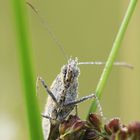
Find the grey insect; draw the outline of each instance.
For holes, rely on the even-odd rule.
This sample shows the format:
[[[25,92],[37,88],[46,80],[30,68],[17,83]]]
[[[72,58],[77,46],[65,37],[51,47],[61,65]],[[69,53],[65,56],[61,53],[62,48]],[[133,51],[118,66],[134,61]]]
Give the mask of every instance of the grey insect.
[[[49,89],[43,78],[39,77],[38,76],[37,82],[39,79],[49,95],[47,99],[47,103],[46,104],[44,113],[42,114],[43,118],[42,122],[44,137],[45,140],[55,140],[58,136],[58,128],[60,123],[71,113],[74,108],[77,108],[77,104],[78,104],[92,98],[96,99],[98,109],[101,116],[103,116],[102,109],[101,107],[98,99],[94,93],[87,96],[85,96],[79,99],[77,98],[78,96],[78,78],[80,74],[80,70],[78,66],[78,65],[87,64],[94,64],[101,65],[105,63],[101,62],[78,62],[78,59],[77,58],[73,59],[69,59],[67,64],[62,67],[60,73],[59,73]],[[116,62],[114,65],[125,66],[130,67],[130,65],[125,63]]]
[[[72,59],[70,57],[67,64],[62,67],[60,72],[57,76],[55,80],[53,82],[50,88],[49,90],[49,88],[43,79],[44,78],[38,77],[37,80],[37,84],[39,80],[40,81],[46,90],[49,95],[47,99],[47,102],[45,106],[45,110],[43,114],[42,115],[43,117],[42,124],[44,136],[44,140],[55,140],[58,136],[58,129],[59,125],[63,120],[67,118],[74,108],[76,108],[77,108],[77,105],[78,104],[92,98],[96,99],[97,104],[99,112],[103,116],[101,107],[98,99],[95,94],[95,93],[89,95],[78,99],[78,78],[80,74],[80,70],[78,66],[81,65],[91,64],[98,65],[102,65],[106,63],[104,62],[78,62],[78,58]],[[33,6],[33,5],[28,2],[27,3],[33,10],[36,13],[44,27],[45,27],[52,38],[56,43],[63,54],[67,61],[67,57],[62,45],[57,39],[56,37],[50,29],[47,23],[48,22],[44,22],[43,17],[42,19],[38,13],[38,11]],[[115,61],[114,65],[122,66],[130,68],[134,68],[132,66],[126,63],[116,62]],[[77,109],[76,109],[76,113],[77,111]]]
[[[49,89],[47,85],[44,80],[40,77],[38,77],[38,80],[40,80],[42,84],[45,88],[49,95],[47,101],[47,105],[46,103],[45,110],[43,116],[43,122],[42,122],[44,134],[44,139],[46,140],[51,139],[55,139],[55,135],[54,138],[52,135],[56,134],[57,132],[54,133],[54,131],[58,131],[58,127],[61,121],[63,121],[71,112],[77,104],[82,102],[93,97],[96,98],[95,94],[92,94],[88,96],[83,97],[79,99],[77,99],[78,93],[78,77],[80,74],[80,70],[78,66],[78,59],[76,58],[74,59],[69,59],[67,64],[65,65],[61,68],[61,72],[59,73]],[[51,134],[50,132],[51,130]]]
[[[92,94],[88,96],[83,97],[79,99],[77,99],[78,95],[78,77],[80,74],[80,70],[78,66],[79,65],[84,64],[83,62],[79,63],[77,58],[73,59],[69,59],[67,64],[62,67],[60,73],[59,73],[49,89],[43,78],[39,77],[37,79],[37,87],[38,85],[38,81],[41,81],[42,84],[46,90],[49,95],[47,99],[47,103],[46,104],[44,113],[42,115],[43,117],[42,124],[44,136],[44,140],[55,140],[58,136],[58,129],[59,125],[72,111],[77,105],[77,104],[82,102],[93,97],[96,98],[95,94]],[[56,37],[50,29],[47,23],[42,19],[38,13],[38,9],[37,11],[36,8],[32,7],[34,6],[28,2],[27,3],[31,8],[37,15],[39,18],[39,20],[47,30],[50,35],[52,38],[56,43],[66,59],[67,59],[67,57],[62,45],[57,39]],[[76,111],[77,113],[77,108]]]

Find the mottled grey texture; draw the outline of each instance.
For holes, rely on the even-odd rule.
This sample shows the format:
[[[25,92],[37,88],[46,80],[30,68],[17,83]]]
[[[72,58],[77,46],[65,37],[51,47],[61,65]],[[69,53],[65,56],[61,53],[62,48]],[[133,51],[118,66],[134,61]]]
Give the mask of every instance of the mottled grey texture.
[[[78,65],[78,61],[77,58],[75,59],[70,59],[67,64],[62,67],[60,74],[58,74],[58,75],[52,84],[50,89],[53,94],[57,100],[57,102],[58,104],[55,103],[50,96],[48,96],[47,101],[47,103],[45,107],[44,115],[46,115],[50,117],[55,120],[49,120],[45,118],[43,118],[43,123],[42,121],[43,126],[44,136],[45,140],[48,140],[50,136],[50,129],[52,129],[52,126],[56,126],[69,115],[72,110],[74,109],[75,105],[68,106],[64,106],[64,104],[68,104],[68,103],[76,100],[78,91],[78,77],[80,73],[80,71],[77,65]]]

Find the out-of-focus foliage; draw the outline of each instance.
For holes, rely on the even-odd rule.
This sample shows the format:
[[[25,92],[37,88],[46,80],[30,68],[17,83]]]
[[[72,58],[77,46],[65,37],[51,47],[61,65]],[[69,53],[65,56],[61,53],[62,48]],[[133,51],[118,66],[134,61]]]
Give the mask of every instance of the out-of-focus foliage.
[[[11,4],[13,7],[13,17],[15,26],[15,30],[16,42],[17,42],[15,47],[17,48],[18,56],[18,61],[20,68],[20,73],[21,83],[23,90],[24,106],[26,109],[27,122],[29,127],[28,128],[31,140],[43,140],[43,135],[42,131],[41,122],[40,112],[38,106],[37,99],[34,93],[35,93],[34,73],[33,71],[31,49],[29,34],[28,29],[28,24],[26,8],[26,4],[24,0],[15,0],[11,2]]]

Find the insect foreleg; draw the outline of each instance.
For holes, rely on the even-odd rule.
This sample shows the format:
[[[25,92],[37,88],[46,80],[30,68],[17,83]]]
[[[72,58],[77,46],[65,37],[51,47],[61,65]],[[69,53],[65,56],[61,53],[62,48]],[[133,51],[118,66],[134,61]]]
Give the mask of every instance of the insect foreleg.
[[[58,103],[55,97],[48,87],[46,83],[45,82],[42,77],[37,77],[37,81],[41,81],[42,85],[43,85],[47,92],[51,97],[56,104],[58,104]]]

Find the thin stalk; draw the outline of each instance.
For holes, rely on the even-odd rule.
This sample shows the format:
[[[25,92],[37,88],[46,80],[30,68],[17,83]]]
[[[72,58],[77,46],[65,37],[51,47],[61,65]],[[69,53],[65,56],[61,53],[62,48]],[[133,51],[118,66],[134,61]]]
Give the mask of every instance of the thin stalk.
[[[32,65],[31,56],[31,50],[30,52],[31,47],[29,38],[29,34],[28,30],[27,21],[26,4],[24,0],[12,0],[13,11],[14,15],[14,21],[16,25],[15,27],[16,31],[17,43],[17,48],[19,59],[19,64],[21,68],[21,75],[23,87],[24,90],[23,90],[25,101],[25,106],[27,110],[27,116],[29,127],[30,140],[43,140],[43,138],[41,126],[41,116],[37,102],[35,91],[35,85],[33,76],[34,76]]]
[[[127,10],[121,25],[115,40],[113,44],[113,46],[108,58],[106,64],[104,68],[100,79],[97,86],[96,91],[96,96],[100,99],[103,93],[102,92],[105,85],[109,77],[109,75],[111,72],[113,64],[117,56],[119,48],[121,47],[121,43],[125,34],[127,27],[132,15],[137,3],[137,0],[130,0],[130,2]],[[96,111],[97,105],[95,101],[93,101],[90,107],[89,112],[90,114],[90,112],[94,112]]]

